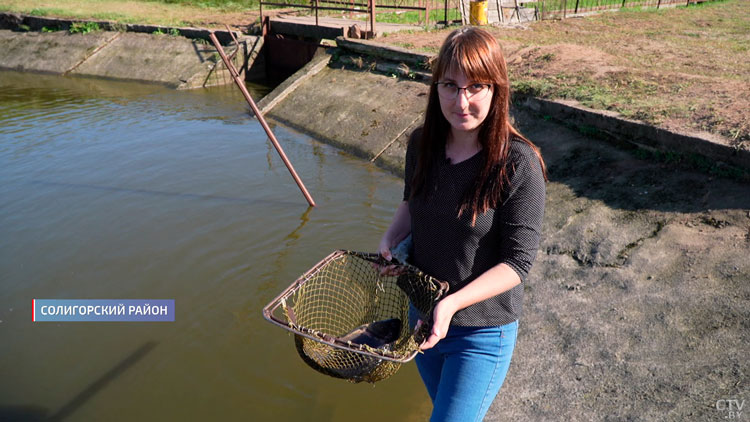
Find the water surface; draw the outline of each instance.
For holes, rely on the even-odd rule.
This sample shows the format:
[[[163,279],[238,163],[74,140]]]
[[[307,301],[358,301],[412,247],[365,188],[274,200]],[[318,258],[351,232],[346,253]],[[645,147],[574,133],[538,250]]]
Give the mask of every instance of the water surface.
[[[29,419],[59,416],[71,421],[107,420],[112,421],[155,420],[356,421],[425,420],[429,413],[428,398],[411,363],[393,377],[375,385],[350,383],[322,376],[305,366],[294,350],[292,336],[263,320],[260,309],[296,277],[336,248],[374,251],[400,198],[402,185],[398,179],[369,164],[279,125],[274,131],[319,206],[311,210],[255,120],[249,118],[244,100],[232,87],[186,92],[171,91],[160,86],[1,72],[0,87],[0,419]],[[31,304],[33,299],[175,299],[177,311],[174,323],[32,323]]]

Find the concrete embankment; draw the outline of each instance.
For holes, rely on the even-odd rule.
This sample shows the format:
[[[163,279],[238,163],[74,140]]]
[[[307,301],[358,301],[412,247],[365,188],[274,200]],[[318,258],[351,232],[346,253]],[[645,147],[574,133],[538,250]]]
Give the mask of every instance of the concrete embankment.
[[[67,29],[72,25],[70,21],[48,18],[25,17],[3,13],[0,17],[0,28],[12,28],[0,30],[0,68],[16,70],[99,77],[159,83],[181,89],[197,88],[231,83],[231,77],[216,53],[216,49],[207,40],[209,31],[192,28],[171,28],[117,25],[106,22],[96,23],[105,31],[71,34]],[[239,44],[227,47],[228,54],[240,50],[234,57],[234,65],[244,73],[251,68],[262,45],[262,38],[237,34]],[[227,31],[218,31],[219,38],[228,44],[232,39]],[[44,27],[53,32],[38,32]],[[18,32],[21,27],[30,32]]]
[[[666,132],[638,123],[569,104],[525,99],[513,108],[517,126],[542,149],[550,176],[542,242],[537,260],[526,284],[525,314],[521,322],[519,340],[507,382],[485,421],[596,420],[708,420],[727,416],[715,407],[719,399],[749,397],[746,376],[750,371],[744,347],[750,340],[750,261],[750,198],[746,182],[719,178],[639,158],[632,150],[631,142],[668,151],[703,154],[711,162],[722,161],[749,168],[747,157],[708,139]],[[377,56],[366,57],[354,49],[323,52],[261,102],[268,116],[400,173],[402,167],[407,134],[421,122],[428,89],[420,69],[421,56],[408,63],[381,61],[391,55],[383,47]],[[618,142],[602,141],[603,134]]]
[[[283,91],[286,101],[274,100],[273,107],[267,107],[270,116],[343,148],[348,149],[389,169],[399,169],[406,135],[420,122],[425,103],[429,74],[425,71],[431,55],[367,41],[337,38],[339,49],[329,52],[329,58],[319,57],[317,63],[328,60],[329,66],[305,67],[268,96],[272,99]],[[515,98],[516,105],[540,115],[559,120],[592,136],[630,143],[638,147],[663,151],[669,153],[703,157],[719,166],[726,164],[750,170],[750,150],[734,149],[726,139],[707,133],[680,133],[657,128],[638,121],[623,118],[613,112],[588,109],[572,101],[555,101],[533,98]]]

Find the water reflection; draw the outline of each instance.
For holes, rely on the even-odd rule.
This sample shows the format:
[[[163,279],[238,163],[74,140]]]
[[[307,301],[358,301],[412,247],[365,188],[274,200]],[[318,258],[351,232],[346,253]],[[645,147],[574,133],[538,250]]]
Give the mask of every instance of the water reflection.
[[[69,183],[37,180],[32,180],[29,184],[33,184],[50,187],[98,190],[121,193],[175,197],[181,198],[243,203],[246,204],[252,204],[261,201],[268,201],[248,198],[221,196],[214,195],[182,192],[171,192],[143,189],[139,189],[110,186],[103,186],[88,184]],[[276,204],[283,205],[294,206],[295,203],[288,201],[270,201]]]

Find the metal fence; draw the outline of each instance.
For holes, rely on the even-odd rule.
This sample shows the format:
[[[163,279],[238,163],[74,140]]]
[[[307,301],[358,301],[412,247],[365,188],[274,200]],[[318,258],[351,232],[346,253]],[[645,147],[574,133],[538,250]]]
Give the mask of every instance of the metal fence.
[[[462,2],[459,0],[377,0],[377,4],[378,14],[380,17],[379,21],[386,21],[396,23],[415,23],[421,25],[429,25],[438,23],[443,24],[447,23],[449,24],[462,22]],[[417,16],[411,16],[410,19],[398,19],[398,15],[413,14],[417,12]]]
[[[308,9],[315,17],[317,26],[319,15],[342,14],[346,17],[364,20],[365,32],[374,34],[378,22],[416,24],[420,25],[469,23],[470,7],[471,0],[270,0],[260,0],[260,12],[263,17],[263,6]],[[710,0],[486,0],[488,23],[506,23],[550,19],[563,19],[568,17],[585,15],[602,11],[632,8],[658,8],[667,6],[684,5]]]
[[[272,6],[278,8],[308,9],[310,14],[314,16],[316,25],[319,25],[319,19],[327,15],[336,14],[351,18],[362,19],[366,30],[373,32],[378,22],[395,23],[405,23],[425,26],[438,23],[449,24],[462,22],[462,4],[460,0],[269,0],[260,0],[260,13],[262,18],[264,14],[264,7]],[[407,17],[399,17],[406,14],[411,14]],[[468,7],[466,11],[468,17]]]
[[[488,23],[511,23],[547,19],[563,19],[568,17],[585,15],[608,10],[615,10],[631,8],[657,8],[671,6],[687,5],[709,0],[487,0],[487,13]],[[469,22],[469,10],[470,0],[462,0],[461,9],[463,17],[461,21],[465,24]]]
[[[589,14],[607,10],[614,10],[632,8],[659,8],[665,6],[686,5],[697,2],[694,0],[544,0],[530,1],[526,0],[524,6],[534,8],[536,13],[537,19],[562,19],[573,16]]]

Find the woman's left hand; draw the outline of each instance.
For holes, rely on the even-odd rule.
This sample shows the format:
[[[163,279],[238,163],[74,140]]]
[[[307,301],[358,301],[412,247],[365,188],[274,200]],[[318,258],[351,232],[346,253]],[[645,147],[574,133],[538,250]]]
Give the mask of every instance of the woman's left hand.
[[[433,347],[441,340],[446,337],[453,316],[458,310],[451,299],[451,294],[438,302],[433,311],[433,322],[430,336],[419,346],[422,351]]]

